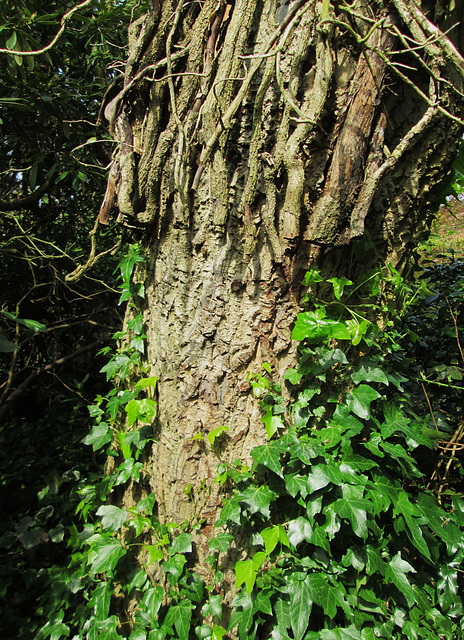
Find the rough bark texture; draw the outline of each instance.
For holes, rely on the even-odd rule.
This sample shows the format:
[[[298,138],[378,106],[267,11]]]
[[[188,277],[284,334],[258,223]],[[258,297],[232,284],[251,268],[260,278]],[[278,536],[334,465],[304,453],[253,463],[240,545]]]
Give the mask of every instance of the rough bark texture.
[[[129,54],[121,93],[105,108],[114,137],[119,142],[111,175],[116,187],[119,221],[141,230],[149,256],[145,318],[149,361],[160,380],[155,443],[151,459],[152,485],[167,520],[181,522],[200,508],[206,540],[213,526],[220,501],[218,485],[213,483],[219,457],[194,436],[225,424],[230,430],[220,450],[223,459],[248,461],[251,448],[264,439],[259,410],[245,375],[269,361],[278,380],[294,358],[290,334],[300,303],[300,284],[305,270],[315,261],[331,275],[348,275],[346,266],[356,238],[369,239],[376,249],[364,251],[362,265],[366,270],[380,260],[401,268],[418,238],[424,233],[439,183],[453,158],[461,130],[463,71],[451,48],[447,53],[422,18],[446,27],[461,19],[461,2],[450,12],[443,3],[367,2],[249,0],[188,2],[160,0],[129,31]],[[459,26],[448,37],[463,37]],[[188,496],[183,492],[187,483],[194,489]]]

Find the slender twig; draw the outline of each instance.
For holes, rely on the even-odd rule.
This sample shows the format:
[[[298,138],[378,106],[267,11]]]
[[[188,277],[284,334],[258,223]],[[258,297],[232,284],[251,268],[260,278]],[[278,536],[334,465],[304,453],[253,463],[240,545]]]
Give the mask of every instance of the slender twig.
[[[445,296],[446,301],[448,305],[454,323],[456,334],[456,339],[462,362],[463,362],[464,365],[464,354],[461,345],[459,335],[459,331],[457,321],[455,314],[454,314],[449,301],[447,297]]]
[[[85,1],[75,6],[62,16],[60,28],[56,35],[50,43],[43,48],[39,50],[33,51],[20,51],[0,48],[0,53],[6,53],[21,56],[35,56],[40,55],[48,51],[53,47],[64,31],[66,26],[66,22],[70,19],[75,12],[81,9],[90,4],[92,0],[85,0]]]

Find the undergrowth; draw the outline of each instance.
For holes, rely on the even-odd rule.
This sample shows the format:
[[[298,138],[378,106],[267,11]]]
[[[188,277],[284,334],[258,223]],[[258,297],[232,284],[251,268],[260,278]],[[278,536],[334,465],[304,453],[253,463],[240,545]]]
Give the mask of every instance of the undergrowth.
[[[316,269],[306,274],[307,310],[297,317],[292,337],[299,342],[299,365],[285,374],[293,401],[286,405],[269,365],[248,380],[262,408],[268,443],[252,450],[253,466],[219,464],[216,481],[233,487],[220,511],[215,538],[209,539],[211,575],[206,583],[192,568],[192,527],[201,528],[201,522],[176,525],[160,521],[155,495],[147,492],[146,453],[154,435],[151,425],[156,412],[156,381],[144,363],[145,337],[138,302],[144,295],[143,285],[132,282],[134,267],[144,259],[135,245],[121,264],[121,301],[129,300],[132,311],[125,330],[115,336],[121,341],[103,369],[113,387],[88,408],[95,424],[83,442],[112,460],[105,475],[81,477],[75,494],[77,519],[65,532],[69,563],[44,569],[44,589],[38,600],[35,637],[113,640],[122,637],[143,640],[238,637],[243,640],[260,637],[287,640],[461,639],[463,635],[462,575],[464,508],[459,458],[445,443],[458,443],[462,361],[459,339],[458,307],[462,299],[461,279],[446,292],[431,280],[409,287],[395,271],[373,273],[356,284],[345,277],[324,281]],[[224,605],[222,561],[231,548],[241,544],[242,558],[235,565],[237,594],[230,608]],[[139,488],[140,501],[131,509],[118,507],[118,495],[130,485]],[[443,360],[437,346],[427,347],[433,333],[449,333],[452,346],[446,347]],[[444,416],[446,402],[439,397],[453,397],[453,412]],[[317,296],[329,286],[331,303]],[[440,326],[430,329],[432,308]],[[403,317],[397,318],[398,303],[404,309]]]

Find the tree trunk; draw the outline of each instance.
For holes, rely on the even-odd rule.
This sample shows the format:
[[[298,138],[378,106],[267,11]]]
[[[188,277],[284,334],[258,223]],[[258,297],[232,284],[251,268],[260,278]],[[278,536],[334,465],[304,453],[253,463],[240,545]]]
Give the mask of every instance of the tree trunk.
[[[456,0],[454,11],[447,12],[443,4],[405,0],[366,2],[249,0],[188,2],[161,0],[129,29],[129,52],[121,92],[105,109],[117,143],[110,181],[115,184],[119,221],[141,233],[147,252],[145,327],[148,339],[148,361],[159,380],[156,440],[150,461],[151,485],[166,520],[181,523],[195,511],[205,522],[198,544],[201,565],[221,501],[219,485],[213,483],[219,459],[249,461],[251,449],[265,439],[260,411],[247,380],[247,371],[258,372],[265,361],[270,364],[276,382],[295,359],[290,332],[302,300],[301,281],[308,266],[318,264],[326,274],[349,276],[350,257],[361,250],[363,258],[352,268],[365,270],[388,263],[402,270],[418,240],[425,234],[441,183],[457,151],[462,124],[464,62],[450,40],[464,37],[461,25],[446,36],[434,30],[434,22],[444,30],[462,17],[462,3]],[[221,426],[229,427],[217,454],[204,440],[192,438]],[[105,201],[105,213],[112,207],[110,184]]]

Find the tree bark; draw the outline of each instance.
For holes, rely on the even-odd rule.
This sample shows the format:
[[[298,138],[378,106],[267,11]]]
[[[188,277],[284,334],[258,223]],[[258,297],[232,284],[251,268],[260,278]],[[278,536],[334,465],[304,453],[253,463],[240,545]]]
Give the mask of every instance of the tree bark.
[[[219,459],[249,461],[251,449],[265,438],[259,408],[247,381],[247,371],[258,372],[263,362],[270,363],[276,382],[296,359],[290,331],[301,305],[300,281],[310,265],[318,264],[327,274],[349,276],[350,256],[362,247],[362,259],[353,269],[361,270],[388,263],[402,270],[418,240],[425,234],[440,185],[456,153],[462,128],[464,64],[449,37],[462,42],[462,26],[438,38],[432,25],[445,28],[461,19],[462,3],[457,1],[453,12],[440,4],[405,0],[367,2],[247,0],[194,2],[160,0],[147,15],[135,22],[129,30],[129,52],[122,91],[105,107],[111,130],[118,144],[112,171],[120,222],[141,232],[149,258],[145,279],[147,295],[144,315],[148,344],[147,359],[159,381],[156,440],[150,461],[151,485],[167,521],[182,522],[196,510],[205,523],[198,544],[201,565],[221,500],[219,485],[213,483]],[[223,425],[229,428],[219,455],[195,437]]]

